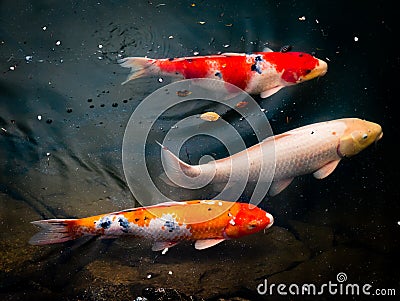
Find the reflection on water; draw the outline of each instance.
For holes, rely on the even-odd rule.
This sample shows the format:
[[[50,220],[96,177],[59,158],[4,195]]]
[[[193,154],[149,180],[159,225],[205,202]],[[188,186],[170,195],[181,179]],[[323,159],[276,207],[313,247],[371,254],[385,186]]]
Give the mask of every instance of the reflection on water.
[[[391,137],[387,103],[393,96],[383,78],[392,70],[391,54],[381,51],[395,31],[383,4],[357,6],[344,1],[326,4],[309,1],[268,2],[262,1],[162,1],[102,2],[75,1],[64,3],[41,1],[3,1],[0,6],[0,218],[2,229],[0,236],[0,295],[6,300],[62,299],[113,300],[133,299],[146,294],[145,288],[170,288],[169,293],[215,300],[237,297],[247,300],[261,298],[255,289],[265,277],[272,283],[324,283],[335,280],[338,272],[346,272],[350,282],[371,283],[380,288],[398,287],[399,280],[393,269],[398,251],[398,195],[387,195],[395,186],[394,168],[386,169],[385,144]],[[150,242],[139,240],[87,240],[50,247],[33,247],[26,243],[37,230],[29,221],[47,218],[66,218],[83,217],[137,206],[124,177],[121,148],[125,128],[131,115],[142,100],[155,90],[171,82],[171,78],[148,77],[139,79],[122,86],[128,72],[116,63],[117,58],[126,56],[175,57],[231,52],[261,51],[266,46],[278,51],[284,45],[293,45],[294,50],[308,52],[328,61],[330,71],[322,78],[283,90],[268,99],[254,98],[264,109],[275,134],[310,123],[344,117],[358,117],[380,123],[386,135],[377,145],[342,163],[332,175],[320,182],[309,176],[298,178],[281,194],[264,202],[261,206],[275,216],[275,226],[268,231],[236,241],[230,241],[200,252],[188,244],[175,247],[163,256],[150,252]],[[186,159],[196,162],[204,153],[224,158],[227,150],[212,140],[201,137],[187,143]],[[190,105],[175,109],[178,113],[158,121],[150,137],[164,136],[169,128],[191,109]],[[152,141],[146,150],[151,162],[159,157],[159,147]],[[220,116],[231,123],[239,123],[238,116],[228,113]],[[219,111],[215,104],[206,103],[201,111]],[[245,135],[246,145],[257,143],[253,136]],[[376,57],[385,54],[385,63]],[[351,24],[343,25],[343,20],[351,20]]]

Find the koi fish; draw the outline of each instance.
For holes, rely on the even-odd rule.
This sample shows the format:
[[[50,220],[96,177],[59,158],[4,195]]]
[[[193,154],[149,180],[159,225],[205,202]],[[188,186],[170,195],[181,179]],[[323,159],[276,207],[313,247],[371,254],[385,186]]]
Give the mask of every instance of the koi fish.
[[[312,173],[316,179],[323,179],[332,173],[343,158],[355,155],[383,137],[381,125],[356,118],[345,118],[307,125],[275,136],[269,137],[258,144],[229,157],[198,165],[190,165],[182,161],[165,147],[162,146],[162,157],[165,173],[160,176],[166,183],[174,186],[178,183],[182,183],[182,177],[191,184],[199,175],[213,180],[209,183],[226,183],[230,177],[234,182],[249,176],[248,182],[254,182],[264,178],[272,179],[266,175],[273,175],[272,182],[268,192],[271,197],[278,194],[290,184],[295,177]],[[231,173],[234,165],[238,173]]]
[[[324,75],[327,71],[327,63],[309,54],[301,52],[273,52],[272,50],[268,52],[258,52],[250,54],[238,53],[225,53],[216,55],[162,59],[155,59],[144,57],[129,57],[121,59],[117,62],[123,67],[132,68],[127,80],[121,84],[144,76],[157,75],[176,76],[187,79],[198,78],[208,78],[222,80],[238,87],[250,94],[259,94],[263,98],[269,97],[284,87],[294,85]]]
[[[35,245],[42,245],[60,243],[76,239],[80,237],[89,235],[104,238],[113,238],[121,236],[127,236],[150,239],[154,242],[152,247],[152,251],[160,251],[173,246],[184,240],[195,241],[195,248],[201,250],[215,245],[225,240],[237,238],[258,232],[271,226],[274,220],[272,215],[255,206],[248,204],[214,200],[195,200],[183,202],[167,202],[156,205],[136,208],[78,219],[53,219],[34,221],[32,223],[41,227],[42,231],[32,237],[28,243]]]

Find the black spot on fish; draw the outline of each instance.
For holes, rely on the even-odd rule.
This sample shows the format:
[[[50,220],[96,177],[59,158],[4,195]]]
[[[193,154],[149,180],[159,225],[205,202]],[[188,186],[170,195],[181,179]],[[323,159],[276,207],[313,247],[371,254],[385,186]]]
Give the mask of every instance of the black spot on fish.
[[[314,131],[311,131],[311,134],[314,134]]]
[[[262,74],[262,71],[256,62],[255,64],[251,65],[251,71],[255,71],[260,74]]]
[[[303,54],[299,54],[299,57],[303,57]]]
[[[111,224],[111,221],[109,220],[105,221],[101,223],[100,222],[100,226],[104,229],[106,229],[110,228]]]
[[[293,46],[290,45],[287,45],[283,46],[280,50],[280,52],[284,53],[288,52],[292,50]]]
[[[305,74],[307,74],[311,73],[312,70],[308,69],[306,71],[305,69]]]
[[[135,218],[135,222],[138,222],[139,220],[139,218]]]
[[[127,233],[129,228],[130,228],[129,223],[129,221],[124,217],[120,217],[118,220],[119,223],[122,228],[121,230],[125,233]]]
[[[208,211],[211,211],[213,209],[209,208],[208,207]]]
[[[258,62],[262,61],[263,60],[261,56],[259,55],[255,57],[255,61]]]
[[[125,229],[129,228],[129,221],[124,217],[120,217],[118,220],[119,223],[121,227],[125,228]]]
[[[168,228],[169,233],[170,232],[172,232],[176,229],[179,229],[179,227],[175,222],[171,221],[166,221],[164,225],[164,227]]]
[[[193,60],[194,59],[186,59],[187,62],[191,63]]]
[[[221,71],[220,73],[219,71],[215,73],[215,76],[219,77],[218,78],[222,79],[222,76]]]
[[[97,222],[94,223],[97,224],[97,227],[102,227],[100,228],[106,229],[110,228],[110,227],[112,223],[112,222],[109,217],[110,216],[105,216],[103,217]]]
[[[167,60],[172,61],[174,60],[174,58],[170,58]]]

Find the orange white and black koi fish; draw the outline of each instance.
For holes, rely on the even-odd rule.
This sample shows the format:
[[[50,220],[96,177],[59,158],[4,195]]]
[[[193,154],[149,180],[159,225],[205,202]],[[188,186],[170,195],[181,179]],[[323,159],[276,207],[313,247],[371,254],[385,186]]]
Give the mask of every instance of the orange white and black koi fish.
[[[195,241],[195,249],[204,249],[215,245],[225,240],[236,238],[255,233],[267,228],[274,224],[272,215],[255,206],[245,203],[238,203],[214,200],[195,200],[183,202],[167,202],[152,206],[141,207],[79,219],[53,219],[34,221],[33,224],[42,227],[42,231],[33,236],[29,242],[34,245],[42,245],[58,243],[76,239],[85,235],[98,236],[105,238],[113,238],[121,236],[127,236],[151,239],[153,243],[152,251],[159,251],[171,247],[184,240]]]
[[[251,54],[239,53],[225,53],[218,55],[201,56],[177,58],[161,59],[155,59],[144,57],[129,57],[118,60],[122,67],[131,68],[131,72],[126,80],[123,84],[131,80],[144,76],[157,75],[178,76],[186,79],[199,78],[208,78],[222,80],[238,87],[250,94],[260,94],[261,98],[266,98],[277,92],[284,87],[293,85],[324,75],[327,71],[327,63],[309,54],[301,52],[256,52]]]

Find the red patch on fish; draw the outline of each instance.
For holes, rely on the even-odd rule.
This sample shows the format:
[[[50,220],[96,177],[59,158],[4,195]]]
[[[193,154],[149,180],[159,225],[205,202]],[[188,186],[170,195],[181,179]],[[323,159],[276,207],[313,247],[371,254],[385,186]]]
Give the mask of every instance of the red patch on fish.
[[[162,72],[180,74],[186,79],[201,78],[212,78],[221,79],[242,89],[245,89],[250,78],[249,72],[244,72],[244,70],[250,70],[251,64],[247,63],[244,56],[229,56],[220,55],[216,56],[193,57],[162,60],[158,60],[156,64]]]
[[[283,72],[281,77],[287,82],[296,83],[299,78],[306,75],[316,68],[319,64],[319,62],[316,58],[309,54],[300,52],[289,52],[285,53],[273,52],[269,52],[264,55],[269,62],[275,66],[277,72],[279,73]]]

